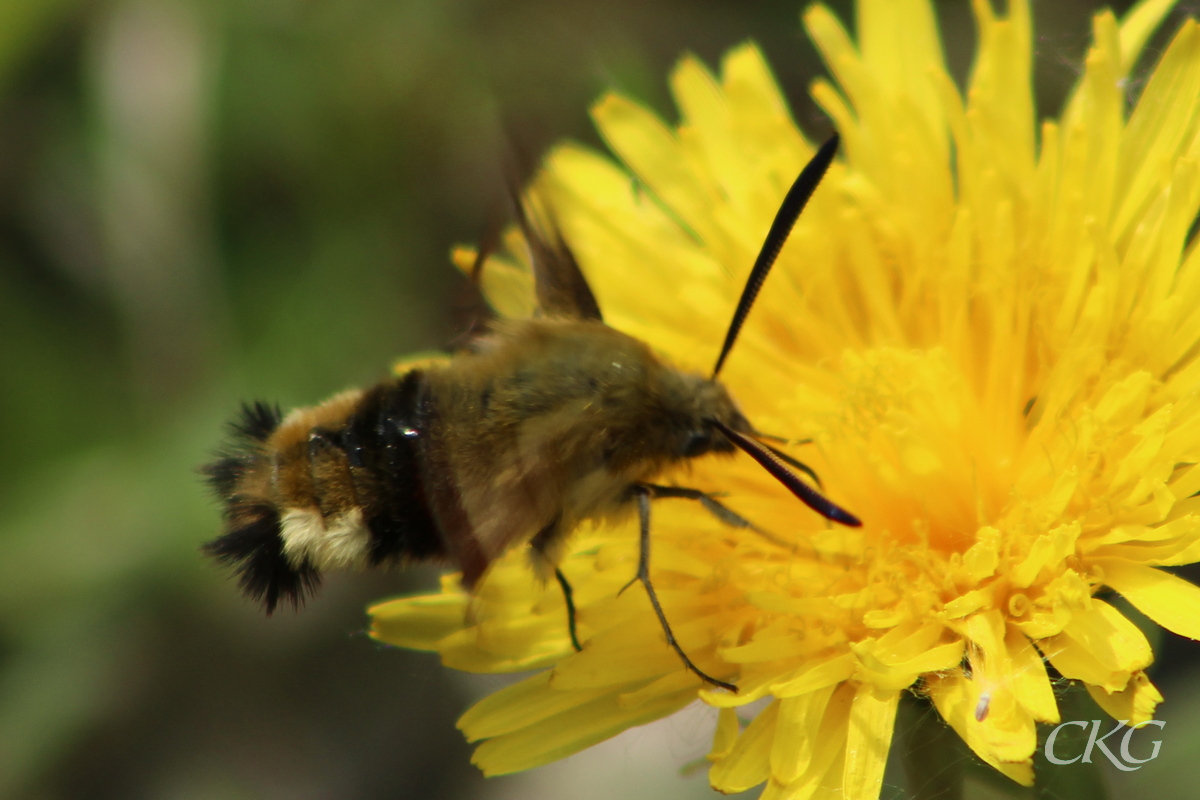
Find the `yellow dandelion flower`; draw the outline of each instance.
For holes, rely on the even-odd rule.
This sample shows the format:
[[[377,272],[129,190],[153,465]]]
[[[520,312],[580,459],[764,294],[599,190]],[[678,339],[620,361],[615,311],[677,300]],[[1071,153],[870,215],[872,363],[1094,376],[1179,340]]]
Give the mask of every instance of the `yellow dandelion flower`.
[[[900,693],[922,692],[980,758],[1020,783],[1031,784],[1036,723],[1060,721],[1045,662],[1066,678],[1083,683],[1106,712],[1135,723],[1151,718],[1160,695],[1144,674],[1153,657],[1143,633],[1098,593],[1111,588],[1167,630],[1200,639],[1200,589],[1158,568],[1200,561],[1200,249],[1187,242],[1200,202],[1200,24],[1187,20],[1172,39],[1133,109],[1126,111],[1125,78],[1172,2],[1147,0],[1120,19],[1098,13],[1085,70],[1060,120],[1035,124],[1028,0],[1010,0],[1006,17],[976,0],[979,50],[965,95],[947,76],[933,10],[928,0],[859,0],[857,40],[821,5],[806,10],[802,21],[834,76],[811,90],[842,136],[843,151],[797,225],[723,375],[759,429],[812,441],[796,451],[818,471],[831,498],[863,519],[862,529],[831,525],[801,505],[747,458],[700,460],[686,483],[719,493],[769,535],[725,527],[689,503],[656,504],[651,572],[680,644],[704,671],[737,684],[737,694],[705,686],[671,651],[642,591],[618,592],[636,569],[636,526],[577,530],[561,566],[575,587],[582,652],[572,651],[559,589],[536,581],[520,551],[498,561],[470,599],[449,576],[439,594],[386,602],[372,609],[375,636],[386,642],[438,651],[447,666],[482,672],[543,670],[479,702],[460,722],[487,774],[514,772],[550,762],[700,699],[721,710],[710,758],[712,786],[729,793],[766,783],[764,798],[805,798],[828,791],[859,799],[878,796]],[[681,366],[705,371],[778,201],[814,148],[797,129],[758,49],[748,44],[727,54],[718,77],[686,57],[670,77],[683,120],[674,128],[626,97],[607,95],[592,109],[598,128],[620,163],[570,143],[553,150],[538,180],[613,326],[647,341]],[[528,266],[513,256],[490,259],[484,287],[503,314],[528,315],[533,301]],[[735,709],[760,699],[766,706],[743,728]]]

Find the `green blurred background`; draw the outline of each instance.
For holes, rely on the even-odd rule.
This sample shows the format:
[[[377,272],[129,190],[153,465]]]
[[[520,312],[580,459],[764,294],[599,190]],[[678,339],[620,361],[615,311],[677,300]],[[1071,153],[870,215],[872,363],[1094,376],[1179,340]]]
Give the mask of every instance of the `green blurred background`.
[[[674,118],[665,83],[670,65],[686,50],[714,65],[723,51],[750,37],[762,44],[802,124],[821,134],[829,129],[804,94],[821,64],[800,29],[797,2],[517,0],[0,0],[0,574],[0,798],[494,798],[712,797],[701,772],[680,770],[706,751],[708,715],[699,708],[543,770],[485,782],[475,771],[453,721],[472,701],[506,680],[450,673],[430,655],[383,649],[363,635],[365,604],[382,597],[434,586],[432,569],[387,576],[334,576],[304,612],[265,619],[196,548],[218,530],[218,513],[195,471],[220,441],[223,422],[242,399],[263,398],[297,406],[381,377],[395,357],[447,343],[461,327],[458,278],[446,258],[451,244],[479,239],[499,209],[505,128],[533,155],[564,136],[598,145],[585,109],[605,88],[620,88]],[[1115,796],[1154,785],[1159,799],[1192,796],[1197,695],[1189,683],[1195,651],[1168,637],[1158,678],[1169,696],[1163,757],[1112,788]],[[1077,76],[1095,3],[1059,1],[1036,4],[1041,110],[1051,115]],[[967,72],[975,36],[966,2],[941,5],[949,59],[960,82]],[[885,797],[906,793],[890,778]],[[977,796],[1003,796],[980,783]]]

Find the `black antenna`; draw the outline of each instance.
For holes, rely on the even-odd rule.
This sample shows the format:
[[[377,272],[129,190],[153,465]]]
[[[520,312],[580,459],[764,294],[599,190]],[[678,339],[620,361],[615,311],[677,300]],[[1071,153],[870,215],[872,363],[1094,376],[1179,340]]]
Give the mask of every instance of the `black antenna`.
[[[711,377],[716,378],[739,333],[760,289],[799,216],[829,167],[839,145],[839,136],[835,132],[821,147],[801,172],[787,193],[770,228],[739,300]]]
[[[834,503],[801,480],[785,464],[771,448],[731,428],[718,420],[712,420],[713,424],[732,442],[755,460],[770,474],[787,488],[799,499],[817,513],[830,520],[852,527],[859,527],[863,524],[857,517]]]

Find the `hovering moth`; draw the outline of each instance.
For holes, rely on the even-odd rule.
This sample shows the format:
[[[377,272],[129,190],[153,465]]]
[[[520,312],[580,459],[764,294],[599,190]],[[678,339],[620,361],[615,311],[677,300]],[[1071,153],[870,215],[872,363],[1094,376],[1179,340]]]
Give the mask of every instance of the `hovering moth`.
[[[857,517],[827,499],[794,469],[815,483],[816,473],[767,442],[742,413],[718,377],[758,293],[797,218],[827,170],[839,145],[836,135],[820,148],[786,194],[750,273],[711,375],[692,374],[668,364],[644,343],[605,324],[590,287],[562,235],[534,222],[519,197],[514,212],[530,251],[538,308],[534,318],[496,321],[445,363],[412,370],[366,389],[343,392],[316,406],[281,414],[278,407],[260,402],[244,405],[226,449],[204,471],[224,506],[225,530],[204,551],[236,570],[242,589],[272,612],[281,601],[297,606],[318,587],[322,571],[396,566],[432,560],[461,569],[463,587],[471,591],[494,561],[513,546],[527,545],[537,566],[555,575],[565,595],[571,641],[578,650],[571,587],[557,565],[564,541],[581,522],[615,520],[636,511],[640,519],[639,580],[645,588],[669,642],[689,669],[712,685],[735,688],[700,671],[677,644],[654,590],[649,573],[651,500],[667,497],[696,500],[728,525],[751,525],[705,491],[655,483],[670,468],[707,454],[743,451],[817,513],[844,526],[860,526]]]

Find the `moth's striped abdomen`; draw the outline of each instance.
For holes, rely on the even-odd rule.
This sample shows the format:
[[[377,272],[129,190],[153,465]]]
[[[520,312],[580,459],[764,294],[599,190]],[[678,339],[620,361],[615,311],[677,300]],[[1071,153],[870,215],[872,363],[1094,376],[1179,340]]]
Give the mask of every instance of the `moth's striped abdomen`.
[[[321,571],[332,568],[365,567],[444,557],[445,545],[427,505],[422,469],[425,436],[434,417],[425,398],[422,372],[415,371],[362,392],[346,392],[314,408],[296,410],[283,419],[277,408],[261,403],[244,406],[240,417],[231,425],[233,436],[223,453],[203,470],[225,506],[225,533],[203,547],[208,554],[235,568],[245,594],[263,602],[269,614],[282,601],[297,606],[319,586]]]

